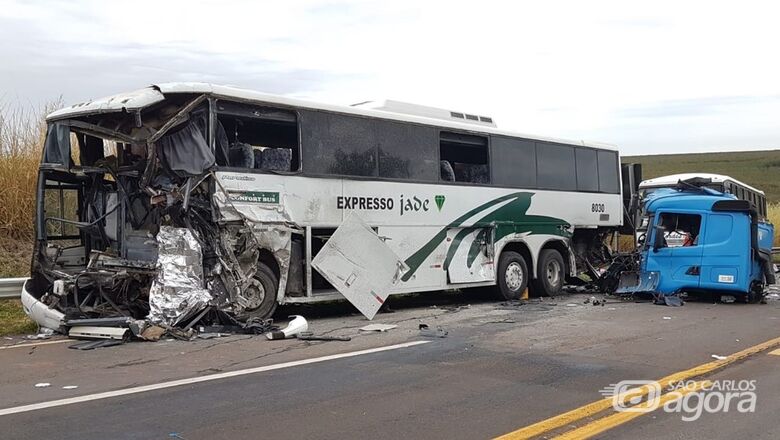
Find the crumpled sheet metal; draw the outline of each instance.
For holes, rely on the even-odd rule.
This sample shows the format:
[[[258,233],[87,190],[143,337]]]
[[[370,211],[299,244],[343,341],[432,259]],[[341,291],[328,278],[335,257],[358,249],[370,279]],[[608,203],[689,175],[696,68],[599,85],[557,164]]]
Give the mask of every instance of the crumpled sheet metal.
[[[265,225],[263,226],[255,226],[252,231],[260,248],[268,250],[272,252],[279,266],[281,275],[279,281],[279,289],[277,293],[277,300],[283,300],[288,278],[291,254],[292,233],[296,230],[282,225]]]
[[[201,247],[189,229],[162,226],[157,236],[159,246],[158,265],[158,274],[152,284],[149,294],[149,301],[150,311],[148,317],[150,321],[156,324],[164,323],[169,325],[175,326],[193,315],[207,306],[212,298],[208,290],[204,289]]]

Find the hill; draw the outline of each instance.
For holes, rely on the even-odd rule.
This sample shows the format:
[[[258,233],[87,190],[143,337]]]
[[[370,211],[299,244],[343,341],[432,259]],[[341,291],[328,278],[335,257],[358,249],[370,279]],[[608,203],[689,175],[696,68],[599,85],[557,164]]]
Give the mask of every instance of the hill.
[[[657,155],[627,156],[622,157],[623,163],[641,163],[643,168],[643,179],[673,174],[691,172],[715,173],[731,176],[765,192],[769,203],[780,203],[780,150],[769,150],[767,151],[754,151]]]

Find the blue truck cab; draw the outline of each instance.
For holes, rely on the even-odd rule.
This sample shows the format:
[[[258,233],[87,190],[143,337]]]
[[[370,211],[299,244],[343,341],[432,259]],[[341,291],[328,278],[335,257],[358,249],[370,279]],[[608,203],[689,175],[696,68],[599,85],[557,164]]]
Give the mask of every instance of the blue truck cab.
[[[763,288],[768,283],[775,283],[771,254],[774,233],[772,224],[761,221],[755,207],[750,202],[738,199],[733,195],[706,188],[660,188],[645,200],[644,210],[649,227],[644,237],[639,237],[640,270],[634,279],[634,285],[620,288],[618,293],[633,293],[646,292],[658,295],[674,295],[682,292],[691,293],[702,292],[738,295],[746,295],[747,299],[753,300],[763,296]],[[672,235],[676,240],[666,241]]]

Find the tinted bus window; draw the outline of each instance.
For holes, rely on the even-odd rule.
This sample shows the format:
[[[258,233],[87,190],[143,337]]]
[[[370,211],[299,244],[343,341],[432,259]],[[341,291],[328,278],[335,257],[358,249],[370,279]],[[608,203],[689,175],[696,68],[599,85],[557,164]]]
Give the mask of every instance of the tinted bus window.
[[[516,139],[498,136],[491,136],[491,150],[494,184],[501,186],[532,188],[536,188],[536,153],[534,142],[520,139]]]
[[[597,155],[597,151],[583,148],[578,148],[576,151],[576,157],[577,189],[580,191],[599,191],[599,171]]]
[[[608,151],[598,151],[599,184],[599,191],[609,193],[619,193],[618,161],[616,152]]]
[[[572,147],[548,143],[536,143],[537,167],[537,181],[538,187],[542,189],[565,190],[576,190],[576,173],[574,148]]]
[[[352,116],[313,111],[301,111],[301,132],[303,155],[303,168],[306,173],[360,176],[377,176],[377,143],[370,119]]]
[[[433,182],[438,180],[438,157],[436,149],[436,129],[432,127],[420,126],[380,120],[372,121],[375,131],[379,156],[379,176],[381,177]]]

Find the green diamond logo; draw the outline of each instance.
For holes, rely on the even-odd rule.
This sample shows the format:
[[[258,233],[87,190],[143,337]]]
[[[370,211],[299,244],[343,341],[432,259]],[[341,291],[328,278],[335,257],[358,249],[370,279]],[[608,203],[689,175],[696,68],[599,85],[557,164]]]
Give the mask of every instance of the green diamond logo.
[[[439,211],[441,211],[442,208],[445,201],[445,196],[443,195],[436,195],[434,198],[436,204]]]

